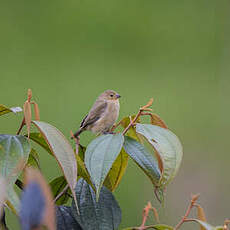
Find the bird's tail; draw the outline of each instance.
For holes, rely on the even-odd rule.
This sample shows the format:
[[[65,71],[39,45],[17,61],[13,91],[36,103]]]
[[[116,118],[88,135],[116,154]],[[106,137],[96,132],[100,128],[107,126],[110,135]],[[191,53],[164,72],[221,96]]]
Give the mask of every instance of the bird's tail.
[[[78,138],[78,137],[81,133],[83,130],[81,127],[77,132],[74,133],[74,137],[77,138]],[[73,139],[73,137],[70,138]]]

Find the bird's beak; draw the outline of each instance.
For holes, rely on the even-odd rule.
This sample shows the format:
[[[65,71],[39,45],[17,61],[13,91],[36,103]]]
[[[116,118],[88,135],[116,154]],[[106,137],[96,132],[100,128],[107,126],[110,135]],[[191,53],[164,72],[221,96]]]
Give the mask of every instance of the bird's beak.
[[[116,97],[117,99],[121,97],[119,94],[116,94]]]

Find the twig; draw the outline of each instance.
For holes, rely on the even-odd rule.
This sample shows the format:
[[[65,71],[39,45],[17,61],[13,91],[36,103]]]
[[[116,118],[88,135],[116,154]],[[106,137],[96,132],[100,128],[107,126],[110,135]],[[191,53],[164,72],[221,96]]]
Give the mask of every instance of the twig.
[[[143,210],[143,218],[142,223],[139,229],[142,230],[144,230],[145,224],[147,220],[149,213],[149,211],[152,207],[151,203],[149,201],[147,205]]]
[[[154,193],[156,197],[159,202],[159,203],[163,203],[162,202],[158,194],[158,187],[156,186],[154,190]]]
[[[130,128],[130,127],[134,125],[137,120],[142,114],[143,111],[152,111],[152,109],[148,108],[152,105],[153,101],[153,98],[151,98],[148,103],[144,106],[140,108],[137,114],[134,119],[130,121],[129,125],[125,128],[122,134],[124,135]]]
[[[25,124],[25,117],[24,117],[18,130],[16,134],[17,135],[19,135],[21,131]]]
[[[142,111],[140,109],[139,111],[135,117],[124,130],[122,134],[124,135],[130,128],[130,127],[134,125],[134,124],[137,120],[141,114]]]
[[[112,132],[119,126],[121,125],[122,120],[120,121],[116,124],[115,123],[111,129]]]
[[[71,138],[75,140],[76,148],[75,153],[78,154],[79,150],[80,141],[80,137],[78,136],[79,137],[75,137],[72,131],[70,131]]]
[[[65,194],[69,187],[68,183],[61,192],[55,197],[54,202],[55,203],[61,196]]]
[[[180,222],[175,226],[174,230],[180,229],[178,228],[186,221],[188,221],[187,217],[188,217],[192,209],[195,205],[195,203],[199,197],[199,194],[195,195],[193,195],[189,205],[185,214],[182,218]]]

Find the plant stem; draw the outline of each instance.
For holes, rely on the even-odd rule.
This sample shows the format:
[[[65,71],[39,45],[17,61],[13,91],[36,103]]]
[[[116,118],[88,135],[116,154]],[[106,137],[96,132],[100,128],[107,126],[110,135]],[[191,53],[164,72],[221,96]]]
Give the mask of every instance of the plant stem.
[[[192,209],[195,205],[196,200],[198,199],[199,195],[196,195],[192,196],[192,198],[185,214],[182,218],[180,222],[175,226],[174,230],[175,230],[179,229],[182,224],[186,221],[187,221],[187,217],[188,217]]]
[[[125,133],[129,130],[132,125],[133,127],[133,125],[137,120],[141,114],[142,110],[139,110],[139,111],[135,117],[124,130],[122,134],[125,135]]]
[[[55,203],[61,196],[65,194],[65,193],[68,189],[69,185],[67,184],[61,192],[55,197],[54,202]]]
[[[17,135],[19,135],[21,131],[25,124],[25,117],[24,117],[18,130],[16,134]]]

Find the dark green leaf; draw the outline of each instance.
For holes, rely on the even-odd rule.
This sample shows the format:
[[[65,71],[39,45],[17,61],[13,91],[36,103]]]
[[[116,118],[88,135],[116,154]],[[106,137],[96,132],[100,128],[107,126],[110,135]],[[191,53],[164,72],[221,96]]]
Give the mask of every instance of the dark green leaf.
[[[1,175],[0,178],[0,218],[4,212],[4,205],[7,194],[6,193],[6,182],[5,177],[4,179]]]
[[[159,182],[161,175],[161,173],[158,166],[158,163],[154,156],[148,152],[146,148],[141,144],[135,140],[129,137],[125,137],[124,148],[125,150],[129,155],[138,165],[145,173],[150,179],[155,186],[157,186]]]
[[[72,206],[73,214],[78,223],[80,224],[83,230],[108,230],[117,229],[121,221],[121,212],[120,208],[113,195],[106,187],[102,187],[100,197],[98,202],[96,202],[96,197],[94,191],[88,183],[82,179],[80,179],[77,184],[76,188],[75,188],[79,206],[80,215],[77,215],[76,208],[73,202]]]
[[[75,158],[75,154],[70,144],[61,132],[55,127],[45,122],[39,121],[33,121],[33,124],[38,128],[45,139],[51,150],[53,154],[57,160],[62,170],[73,195],[75,202],[77,201],[75,196],[74,189],[76,184],[77,178],[77,164]]]
[[[32,166],[32,167],[40,169],[40,163],[39,156],[35,149],[32,148],[30,152],[29,157],[27,162],[27,166]]]
[[[50,187],[54,198],[57,197],[58,194],[61,193],[66,186],[67,184],[66,180],[64,176],[59,176],[61,177],[58,177],[51,181],[49,184]],[[70,197],[68,194],[68,193],[72,193],[71,192],[69,188],[68,189],[56,202],[56,205],[62,205],[67,203]]]
[[[38,144],[42,147],[49,153],[53,156],[52,151],[51,152],[50,148],[45,139],[42,135],[41,133],[30,133],[30,137],[29,138]]]
[[[56,216],[57,226],[57,230],[82,230],[81,226],[79,225],[73,216],[71,207],[63,206],[57,206],[56,209]]]
[[[0,175],[4,176],[9,181],[8,185],[7,192],[8,197],[7,198],[16,211],[20,210],[19,209],[19,200],[16,194],[13,190],[13,186],[16,180],[20,173],[20,170],[16,170],[16,168],[18,164],[22,159],[24,161],[22,162],[27,162],[29,154],[31,149],[30,145],[28,141],[24,136],[16,135],[17,136],[9,135],[0,135]]]
[[[86,149],[87,148],[83,146],[79,144],[79,147],[78,154],[82,161],[84,161],[85,153]]]
[[[121,124],[123,128],[126,128],[130,123],[136,116],[137,115],[131,115],[133,116],[125,117],[121,120]],[[138,141],[139,141],[139,139],[136,132],[135,128],[132,125],[127,132],[126,135],[127,136],[128,136]],[[140,121],[140,117],[139,117],[136,122],[137,123],[141,122]]]
[[[90,176],[87,170],[83,161],[79,155],[75,155],[76,157],[78,168],[78,178],[82,178],[89,184],[95,189],[91,181]]]
[[[160,187],[165,187],[175,176],[180,166],[182,159],[183,152],[181,143],[180,142],[177,136],[169,130],[155,125],[143,124],[137,124],[136,127],[136,131],[142,135],[144,136],[157,152],[160,156],[161,159],[163,163],[163,167],[161,179],[159,183]]]
[[[8,108],[5,106],[1,104],[0,105],[0,116],[11,112],[18,113],[16,112],[20,112],[23,110],[19,107],[16,107]]]
[[[0,229],[3,230],[9,230],[6,224],[5,212],[3,208],[3,212],[0,216]]]
[[[124,141],[124,139],[123,135],[119,133],[114,135],[112,134],[102,135],[92,141],[88,146],[85,153],[85,163],[92,180],[92,181],[95,185],[97,193],[97,199],[98,199],[100,191],[100,190],[107,175],[109,171],[120,152]]]

